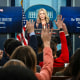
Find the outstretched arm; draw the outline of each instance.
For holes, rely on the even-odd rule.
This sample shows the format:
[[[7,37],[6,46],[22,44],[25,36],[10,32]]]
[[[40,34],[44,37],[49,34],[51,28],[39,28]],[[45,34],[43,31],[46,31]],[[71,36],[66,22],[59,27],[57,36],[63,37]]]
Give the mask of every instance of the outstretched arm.
[[[58,19],[59,20],[55,21],[55,23],[60,31],[59,30],[60,35],[61,45],[61,53],[60,57],[56,59],[58,62],[64,62],[62,63],[66,62],[65,63],[69,62],[69,53],[68,49],[67,42],[65,35],[66,34],[68,33],[67,30],[67,29],[63,22],[64,20],[63,18],[62,20],[62,15],[58,15]],[[63,27],[63,25],[64,25],[64,26]],[[64,32],[65,30],[65,33]]]
[[[37,54],[38,53],[38,49],[37,38],[34,31],[34,23],[32,19],[32,21],[30,20],[26,22],[26,26],[28,26],[26,28],[29,36],[28,37],[28,41],[29,39],[28,43],[34,50],[36,53]]]
[[[38,80],[50,80],[51,76],[52,76],[53,66],[53,58],[52,51],[50,47],[51,33],[49,33],[49,29],[46,27],[42,29],[41,37],[44,45],[43,54],[43,66],[40,72],[41,73],[36,73],[36,78],[37,76]]]

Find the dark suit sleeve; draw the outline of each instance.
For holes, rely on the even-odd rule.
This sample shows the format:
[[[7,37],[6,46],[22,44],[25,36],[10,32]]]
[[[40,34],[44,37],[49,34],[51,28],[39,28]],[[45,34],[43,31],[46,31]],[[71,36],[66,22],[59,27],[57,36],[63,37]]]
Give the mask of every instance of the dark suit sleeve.
[[[70,53],[71,49],[72,51],[72,46],[70,36],[66,36],[68,48]]]
[[[53,24],[51,20],[51,29],[53,26]]]
[[[53,24],[52,21],[49,21],[50,27],[50,29],[53,28]]]
[[[38,46],[37,39],[36,35],[32,35],[31,37],[30,35],[29,45],[33,48],[37,55],[38,51]]]
[[[35,20],[34,27],[36,30],[36,22]]]

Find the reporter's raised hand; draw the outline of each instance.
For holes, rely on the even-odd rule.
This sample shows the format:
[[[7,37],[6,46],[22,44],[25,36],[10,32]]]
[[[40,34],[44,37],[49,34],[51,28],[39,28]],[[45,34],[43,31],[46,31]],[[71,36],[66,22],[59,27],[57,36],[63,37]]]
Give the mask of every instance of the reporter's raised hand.
[[[41,37],[45,48],[46,47],[50,47],[50,45],[51,35],[52,31],[50,32],[49,26],[48,29],[46,25],[44,29],[44,27],[42,28]]]
[[[34,21],[32,20],[33,21],[30,20],[28,21],[26,21],[26,28],[28,33],[30,33],[34,32]]]
[[[64,19],[62,19],[62,15],[58,15],[57,17],[57,21],[54,20],[55,23],[58,28],[58,29],[62,28],[63,23]]]

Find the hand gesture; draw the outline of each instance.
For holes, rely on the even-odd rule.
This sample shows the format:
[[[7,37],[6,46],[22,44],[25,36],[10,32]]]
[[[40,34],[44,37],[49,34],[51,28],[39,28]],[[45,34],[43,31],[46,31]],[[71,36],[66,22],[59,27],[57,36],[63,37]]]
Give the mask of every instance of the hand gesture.
[[[28,33],[34,32],[34,23],[32,19],[32,21],[30,20],[28,21],[26,21],[26,28]]]
[[[54,20],[55,23],[58,28],[58,29],[62,28],[63,23],[64,19],[62,19],[62,15],[58,15],[57,17],[57,21]]]
[[[44,29],[44,27],[42,28],[41,37],[45,48],[46,47],[50,47],[50,45],[51,35],[52,31],[50,32],[49,26],[48,29],[46,25]]]

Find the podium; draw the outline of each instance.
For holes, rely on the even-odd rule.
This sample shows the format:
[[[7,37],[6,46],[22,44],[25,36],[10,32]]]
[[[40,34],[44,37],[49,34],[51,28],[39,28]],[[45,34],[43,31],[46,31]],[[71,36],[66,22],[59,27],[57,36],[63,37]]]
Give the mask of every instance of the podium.
[[[54,29],[52,32],[52,37],[57,39],[58,43],[60,43],[59,30],[58,29]],[[36,35],[37,36],[41,36],[41,30],[43,29],[36,29],[34,30]],[[51,29],[50,30],[51,32]]]
[[[59,37],[59,30],[58,29],[54,29],[52,32],[52,37]],[[36,35],[39,36],[41,36],[41,30],[43,29],[36,29],[34,30]],[[51,29],[50,30],[51,32]]]

